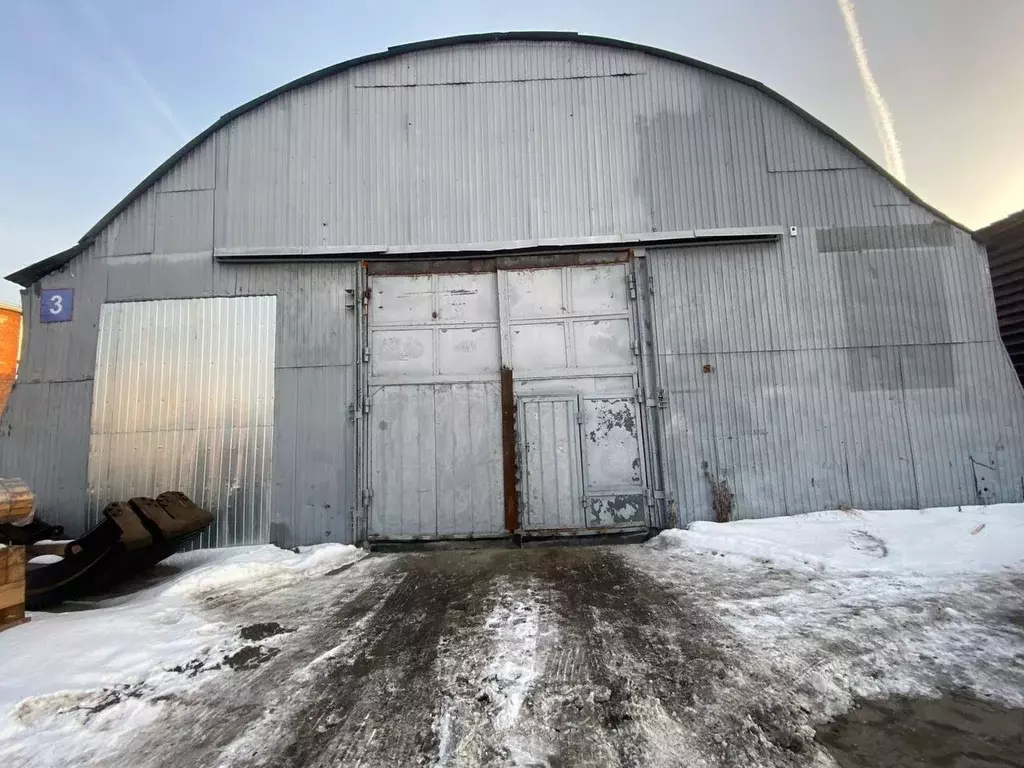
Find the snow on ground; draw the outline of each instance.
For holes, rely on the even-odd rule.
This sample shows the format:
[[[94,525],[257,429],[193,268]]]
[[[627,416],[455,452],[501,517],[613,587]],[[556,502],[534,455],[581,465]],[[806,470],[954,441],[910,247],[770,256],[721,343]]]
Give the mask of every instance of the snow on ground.
[[[1024,504],[1003,504],[991,506],[879,511],[839,510],[784,517],[737,521],[726,524],[692,522],[687,530],[673,529],[664,532],[650,542],[651,547],[710,551],[768,561],[790,569],[831,570],[837,569],[912,574],[989,573],[1015,567],[1024,569]]]
[[[846,711],[856,698],[883,698],[893,694],[937,695],[940,690],[965,689],[1010,706],[1024,706],[1024,637],[1015,625],[1021,622],[1020,590],[1024,583],[1024,504],[1004,504],[995,506],[886,511],[843,510],[723,524],[693,523],[688,530],[666,530],[644,547],[654,558],[636,560],[679,586],[696,581],[702,584],[720,617],[738,633],[759,660],[806,693],[808,704],[820,720]]]
[[[134,591],[59,613],[34,613],[33,622],[0,634],[0,765],[270,765],[285,759],[321,764],[399,765],[413,754],[440,765],[609,764],[617,759],[639,765],[819,765],[812,727],[850,708],[857,699],[964,689],[1011,706],[1024,706],[1024,505],[879,512],[844,510],[725,524],[700,523],[664,533],[642,546],[540,550],[479,550],[371,558],[330,579],[365,553],[352,547],[325,544],[295,553],[268,546],[191,552],[171,557],[160,582],[141,582]],[[222,662],[241,653],[264,654],[262,662],[227,673]],[[276,633],[244,646],[240,620],[251,630],[275,621]]]
[[[108,750],[118,737],[150,723],[161,714],[161,699],[202,683],[219,670],[187,675],[197,666],[209,669],[241,645],[237,626],[213,620],[200,609],[199,601],[213,590],[237,589],[260,591],[339,568],[366,554],[362,550],[346,545],[328,544],[305,548],[298,553],[267,545],[180,553],[164,561],[164,568],[181,569],[173,578],[127,595],[67,607],[63,612],[32,612],[28,623],[0,633],[0,740],[5,760],[32,762],[32,752],[40,749],[39,734],[45,731],[46,759],[57,765],[86,759],[93,750]]]

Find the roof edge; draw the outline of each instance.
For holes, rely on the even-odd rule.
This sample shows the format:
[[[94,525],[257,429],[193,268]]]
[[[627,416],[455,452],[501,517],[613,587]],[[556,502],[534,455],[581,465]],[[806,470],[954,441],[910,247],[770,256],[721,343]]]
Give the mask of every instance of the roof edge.
[[[471,34],[438,38],[392,46],[383,51],[364,55],[329,66],[295,79],[261,95],[226,113],[184,145],[138,184],[84,235],[76,246],[29,265],[5,278],[26,287],[69,261],[83,251],[112,220],[149,189],[187,154],[214,133],[238,117],[283,94],[361,65],[405,54],[458,45],[502,41],[541,42],[576,42],[634,51],[698,68],[754,88],[794,112],[824,134],[835,140],[889,180],[912,201],[934,215],[969,234],[977,240],[977,233],[923,200],[908,187],[850,141],[807,111],[758,80],[675,52],[617,39],[562,31],[512,31]]]

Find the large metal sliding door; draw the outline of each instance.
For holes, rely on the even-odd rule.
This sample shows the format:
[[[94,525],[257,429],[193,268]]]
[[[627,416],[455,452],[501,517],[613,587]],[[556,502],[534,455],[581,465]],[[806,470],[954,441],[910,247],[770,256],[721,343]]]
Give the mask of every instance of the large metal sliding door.
[[[500,407],[500,350],[495,273],[451,274],[377,276],[369,277],[369,443],[372,498],[369,517],[370,538],[439,537],[500,534],[504,531]]]
[[[563,265],[534,268],[528,258],[474,262],[473,271],[455,274],[447,264],[430,264],[439,274],[394,274],[400,267],[375,267],[391,273],[368,275],[365,410],[368,530],[370,539],[434,538],[499,535],[513,531],[571,534],[645,527],[651,503],[643,436],[635,298],[630,264],[623,253],[586,257],[557,257]]]

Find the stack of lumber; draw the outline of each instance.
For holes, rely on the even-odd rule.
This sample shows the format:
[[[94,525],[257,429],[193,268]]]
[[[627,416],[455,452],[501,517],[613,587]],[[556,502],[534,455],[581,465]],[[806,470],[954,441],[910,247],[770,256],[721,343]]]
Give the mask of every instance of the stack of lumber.
[[[28,524],[32,520],[35,508],[35,497],[29,486],[19,478],[0,479],[0,523]]]
[[[21,546],[12,546],[0,545],[0,631],[28,620],[25,617],[25,607],[26,585],[25,581],[26,569],[25,548]]]

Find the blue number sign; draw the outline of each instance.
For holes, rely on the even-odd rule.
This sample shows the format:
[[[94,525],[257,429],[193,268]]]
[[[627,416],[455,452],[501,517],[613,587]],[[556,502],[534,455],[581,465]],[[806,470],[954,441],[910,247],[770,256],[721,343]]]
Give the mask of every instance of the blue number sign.
[[[74,289],[42,289],[41,294],[41,315],[40,319],[42,323],[71,321],[73,316],[73,303]]]

